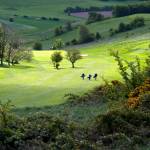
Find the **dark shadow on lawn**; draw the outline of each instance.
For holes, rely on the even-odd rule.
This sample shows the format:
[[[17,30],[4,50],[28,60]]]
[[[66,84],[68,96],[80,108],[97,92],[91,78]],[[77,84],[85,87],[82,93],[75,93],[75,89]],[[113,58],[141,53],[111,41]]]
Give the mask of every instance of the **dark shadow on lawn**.
[[[11,68],[20,69],[26,69],[35,68],[33,66],[21,65],[14,65],[16,66],[12,66]]]
[[[0,65],[0,68],[10,68],[8,65],[4,64],[5,65]]]

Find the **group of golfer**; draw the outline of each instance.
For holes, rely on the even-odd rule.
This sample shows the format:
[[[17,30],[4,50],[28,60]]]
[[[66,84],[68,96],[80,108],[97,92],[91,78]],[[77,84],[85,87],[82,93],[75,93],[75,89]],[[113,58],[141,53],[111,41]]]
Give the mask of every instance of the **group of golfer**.
[[[93,77],[96,81],[97,79],[98,74],[96,73],[92,76],[90,73],[87,77],[90,81],[92,78]],[[86,76],[83,72],[81,75],[82,80],[83,79],[84,80]]]

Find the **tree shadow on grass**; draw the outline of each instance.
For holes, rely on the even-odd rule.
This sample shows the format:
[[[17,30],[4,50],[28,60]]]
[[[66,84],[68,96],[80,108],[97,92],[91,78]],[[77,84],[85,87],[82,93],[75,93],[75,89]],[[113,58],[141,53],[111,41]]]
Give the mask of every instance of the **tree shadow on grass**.
[[[16,65],[11,68],[20,69],[28,69],[35,68],[33,66],[21,65]]]
[[[71,68],[74,69],[84,69],[86,67],[74,67],[76,68]]]
[[[4,64],[5,65],[0,65],[0,68],[10,68],[8,65]]]

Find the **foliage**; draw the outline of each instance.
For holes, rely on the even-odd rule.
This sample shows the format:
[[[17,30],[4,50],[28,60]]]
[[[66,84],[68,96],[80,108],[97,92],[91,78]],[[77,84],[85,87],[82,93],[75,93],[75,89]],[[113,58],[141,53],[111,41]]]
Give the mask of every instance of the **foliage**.
[[[9,121],[10,117],[10,111],[13,106],[11,103],[11,101],[9,101],[3,104],[4,103],[0,102],[0,127],[3,127],[4,128],[8,126],[8,123],[10,120]]]
[[[147,99],[146,98],[144,95],[149,93],[150,91],[150,79],[146,79],[148,80],[145,80],[144,84],[135,88],[129,95],[129,100],[128,98],[127,106],[130,108],[135,108],[139,107],[140,104],[141,106],[142,101],[146,101],[143,99]]]
[[[23,48],[23,44],[21,40],[12,32],[8,32],[8,29],[4,26],[2,26],[0,33],[0,56],[1,66],[3,66],[5,61],[6,62],[7,62],[9,67],[11,66],[9,65],[19,64],[21,60],[22,61],[24,60],[31,61],[32,57],[32,52],[30,50],[26,50]]]
[[[79,43],[85,43],[89,42],[94,41],[94,37],[93,34],[91,34],[86,26],[82,25],[81,25],[79,29]]]
[[[67,31],[71,31],[73,27],[72,26],[71,22],[67,22],[65,26],[65,28]]]
[[[74,64],[77,63],[75,62],[82,58],[79,50],[68,50],[67,53],[66,58],[67,56],[67,60],[71,62],[72,66],[72,68],[75,68]]]
[[[72,94],[66,94],[65,96],[69,102],[73,105],[79,104],[90,105],[101,103],[104,103],[116,101],[121,101],[125,100],[128,93],[126,86],[119,81],[115,80],[114,80],[110,83],[106,83],[95,88],[87,93],[86,93],[81,96],[76,95]]]
[[[83,12],[87,12],[100,11],[111,11],[112,10],[112,6],[106,6],[102,7],[90,6],[89,8],[85,8],[78,6],[74,7],[68,7],[63,11],[66,13],[71,14],[69,13]]]
[[[60,27],[56,27],[54,31],[54,35],[57,36],[58,36],[64,33],[64,31],[61,25]]]
[[[7,127],[0,128],[0,137],[1,141],[0,144],[1,148],[6,149],[13,149],[17,150],[22,149],[32,149],[36,148],[37,150],[44,149],[65,149],[63,150],[70,149],[74,150],[77,149],[90,149],[94,150],[101,149],[118,149],[120,150],[125,148],[132,149],[136,147],[143,146],[148,146],[149,128],[150,130],[150,116],[144,112],[140,111],[127,110],[123,109],[124,110],[119,110],[109,111],[108,113],[100,115],[94,118],[94,120],[86,126],[82,126],[71,121],[71,122],[67,121],[62,118],[56,117],[52,117],[48,114],[44,113],[39,113],[33,114],[24,118],[18,117],[14,117],[14,120],[8,123]]]
[[[110,53],[112,54],[112,55],[115,59],[118,64],[118,65],[120,72],[121,75],[123,79],[124,80],[127,87],[129,91],[132,89],[136,88],[136,86],[140,85],[144,80],[144,75],[142,69],[141,71],[141,66],[139,58],[138,59],[137,57],[135,62],[130,62],[122,60],[119,55],[118,51]]]
[[[60,63],[63,59],[63,55],[62,57],[61,52],[54,52],[51,56],[51,60],[53,64],[56,69],[59,69]]]
[[[104,16],[100,15],[102,14],[98,14],[96,13],[93,12],[89,13],[89,16],[86,23],[88,24],[99,21],[103,20]]]
[[[33,46],[33,49],[36,50],[42,50],[42,43],[38,42],[35,42]]]
[[[96,32],[95,38],[97,39],[95,40],[98,40],[102,38],[102,37],[99,32]]]
[[[7,36],[5,25],[2,25],[0,28],[0,65],[3,66],[4,62],[5,55],[7,44],[8,37]]]
[[[125,16],[137,13],[149,13],[150,11],[150,6],[149,2],[145,2],[147,3],[139,4],[124,6],[117,6],[113,8],[113,12],[114,16],[118,17]]]
[[[136,17],[134,20],[127,24],[126,24],[122,22],[121,22],[116,30],[112,29],[109,30],[111,36],[117,33],[119,33],[129,31],[133,29],[135,29],[141,27],[145,25],[145,21],[143,17]]]
[[[54,50],[58,49],[57,50],[62,48],[64,45],[63,41],[60,39],[56,39],[54,42],[52,49]]]

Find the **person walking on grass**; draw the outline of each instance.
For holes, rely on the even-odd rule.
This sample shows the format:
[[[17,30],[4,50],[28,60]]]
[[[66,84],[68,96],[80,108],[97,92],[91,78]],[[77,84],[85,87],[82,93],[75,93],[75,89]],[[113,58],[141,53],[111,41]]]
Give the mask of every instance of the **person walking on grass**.
[[[92,76],[90,73],[87,78],[90,80],[91,80]]]
[[[86,75],[83,73],[82,73],[81,77],[84,81]]]
[[[98,74],[96,72],[93,77],[96,81],[97,79]]]

